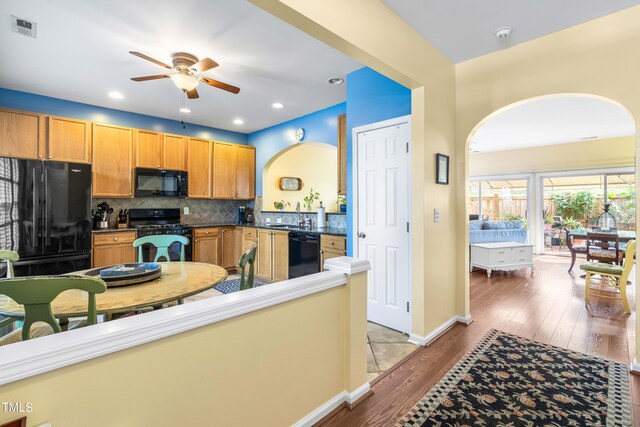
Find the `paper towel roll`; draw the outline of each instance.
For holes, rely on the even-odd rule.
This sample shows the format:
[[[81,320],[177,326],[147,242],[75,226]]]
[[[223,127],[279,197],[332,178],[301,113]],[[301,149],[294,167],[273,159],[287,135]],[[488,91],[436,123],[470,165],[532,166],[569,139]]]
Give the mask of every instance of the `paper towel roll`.
[[[326,223],[325,206],[324,208],[321,201],[317,211],[318,218],[317,219],[317,228],[326,228]]]

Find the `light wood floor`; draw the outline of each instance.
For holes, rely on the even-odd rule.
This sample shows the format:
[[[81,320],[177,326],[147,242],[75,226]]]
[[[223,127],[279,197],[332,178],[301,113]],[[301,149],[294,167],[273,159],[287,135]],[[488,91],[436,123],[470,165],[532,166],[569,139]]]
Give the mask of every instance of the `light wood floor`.
[[[474,321],[470,326],[457,325],[427,347],[420,348],[374,381],[372,385],[373,395],[351,410],[339,408],[318,424],[325,426],[391,426],[426,394],[428,390],[492,328],[501,330],[546,343],[599,356],[627,364],[632,360],[635,350],[633,345],[635,338],[635,293],[632,286],[629,290],[632,315],[626,315],[619,300],[591,299],[589,306],[584,306],[584,280],[579,278],[579,268],[575,266],[573,276],[567,273],[569,262],[565,257],[541,256],[536,258],[536,271],[533,277],[525,270],[514,272],[494,272],[489,280],[483,270],[471,274],[471,313]],[[631,382],[634,418],[640,421],[640,377],[632,375]]]

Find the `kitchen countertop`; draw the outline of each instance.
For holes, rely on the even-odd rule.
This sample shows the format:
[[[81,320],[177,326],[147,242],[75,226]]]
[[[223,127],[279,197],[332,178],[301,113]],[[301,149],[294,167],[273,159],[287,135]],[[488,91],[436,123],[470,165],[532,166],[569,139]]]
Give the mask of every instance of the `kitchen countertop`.
[[[321,229],[314,227],[310,229],[298,228],[294,225],[288,225],[288,227],[277,226],[281,224],[277,224],[257,223],[259,224],[245,225],[247,227],[259,228],[276,230],[285,231],[304,232],[316,234],[322,234],[340,236],[346,237],[346,229],[333,227],[329,227]]]
[[[251,224],[223,223],[208,223],[206,224],[188,224],[189,227],[196,228],[219,227],[240,227],[259,228],[285,231],[308,232],[306,233],[333,235],[338,236],[346,236],[346,229],[333,227],[330,227],[322,229],[315,228],[309,229],[298,228],[293,225],[289,225],[286,227],[279,227],[278,224],[269,224],[265,223]],[[92,229],[93,234],[120,232],[137,232],[138,228],[107,228],[105,229]]]

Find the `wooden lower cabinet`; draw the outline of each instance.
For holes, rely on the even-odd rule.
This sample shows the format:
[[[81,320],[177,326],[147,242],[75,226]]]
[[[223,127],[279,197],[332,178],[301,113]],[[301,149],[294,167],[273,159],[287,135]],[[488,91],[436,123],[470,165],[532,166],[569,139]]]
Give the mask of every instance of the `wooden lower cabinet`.
[[[324,264],[326,260],[337,257],[346,256],[346,237],[327,235],[322,234],[320,238],[320,264],[321,270],[324,270]]]
[[[267,229],[259,229],[257,233],[258,254],[257,261],[257,270],[256,274],[260,277],[270,280],[277,281],[288,280],[289,250],[289,233],[285,231],[275,231]]]
[[[222,228],[222,267],[226,269],[230,269],[234,268],[237,264],[238,259],[236,258],[235,241],[235,227],[229,227],[227,228]]]
[[[133,242],[137,237],[137,232],[114,232],[110,233],[93,233],[92,264],[93,268],[97,268],[112,265],[136,262],[136,250],[133,246]]]
[[[222,261],[222,242],[220,228],[208,227],[206,228],[197,228],[194,230],[193,253],[193,261],[213,264],[217,265],[221,265]]]
[[[236,227],[233,229],[234,249],[234,254],[235,266],[238,267],[238,262],[240,258],[244,252],[243,247],[243,229],[240,227]]]

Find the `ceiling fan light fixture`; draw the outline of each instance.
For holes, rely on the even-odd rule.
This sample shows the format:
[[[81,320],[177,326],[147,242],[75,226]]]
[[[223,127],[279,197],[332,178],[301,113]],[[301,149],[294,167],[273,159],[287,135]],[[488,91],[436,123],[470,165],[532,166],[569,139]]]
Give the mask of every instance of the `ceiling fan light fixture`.
[[[178,88],[184,91],[189,91],[194,89],[198,86],[199,82],[197,78],[193,76],[189,75],[181,74],[171,74],[170,77],[176,86]]]

